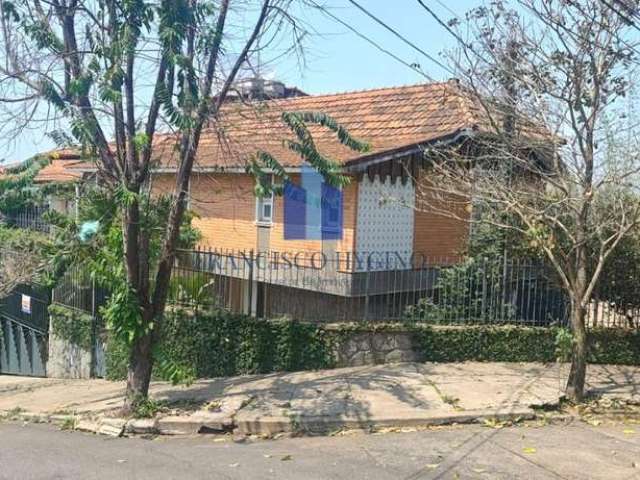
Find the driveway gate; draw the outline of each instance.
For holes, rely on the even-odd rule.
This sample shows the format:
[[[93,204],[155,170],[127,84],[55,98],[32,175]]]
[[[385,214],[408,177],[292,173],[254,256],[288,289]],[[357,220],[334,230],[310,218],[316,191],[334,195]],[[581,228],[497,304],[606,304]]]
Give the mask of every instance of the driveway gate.
[[[49,320],[48,309],[50,302],[49,290],[41,287],[30,285],[21,285],[15,289],[11,295],[0,300],[0,374],[12,374],[30,376],[46,376],[47,345]]]

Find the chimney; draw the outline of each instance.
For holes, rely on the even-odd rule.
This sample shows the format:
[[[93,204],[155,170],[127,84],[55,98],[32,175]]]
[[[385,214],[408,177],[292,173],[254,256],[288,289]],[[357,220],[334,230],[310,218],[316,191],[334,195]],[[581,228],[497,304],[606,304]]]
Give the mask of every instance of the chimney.
[[[282,82],[275,80],[269,80],[259,77],[252,77],[237,81],[227,97],[229,101],[247,100],[252,101],[256,100],[259,101],[286,98],[301,96],[307,96],[307,94],[296,87],[288,87]]]

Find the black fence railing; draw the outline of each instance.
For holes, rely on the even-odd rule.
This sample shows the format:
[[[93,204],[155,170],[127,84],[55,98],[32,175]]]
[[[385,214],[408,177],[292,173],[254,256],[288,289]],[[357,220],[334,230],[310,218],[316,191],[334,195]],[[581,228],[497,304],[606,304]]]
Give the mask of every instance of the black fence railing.
[[[422,259],[421,265],[386,270],[378,264],[370,265],[365,269],[346,265],[343,258],[333,258],[313,263],[308,255],[298,257],[299,261],[283,260],[283,253],[227,252],[208,250],[178,251],[169,290],[168,304],[200,309],[223,308],[267,318],[286,316],[300,320],[325,323],[373,321],[380,322],[402,321],[436,324],[508,324],[534,326],[568,325],[569,301],[550,270],[539,263],[521,259],[480,259],[472,260],[457,258]],[[89,275],[77,268],[71,268],[54,290],[54,301],[88,312],[98,312],[108,297],[108,289],[96,286]],[[590,327],[640,328],[640,311],[622,308],[604,301],[594,301],[588,311],[587,322]]]
[[[261,253],[198,250],[180,252],[174,273],[175,281],[191,286],[192,299],[197,288],[200,303],[230,305],[241,307],[259,316],[274,317],[286,315],[298,319],[318,322],[411,321],[439,324],[487,324],[566,325],[568,317],[568,301],[550,273],[543,265],[526,260],[485,259],[472,261],[459,258],[413,258],[403,255],[376,254],[375,258],[365,254],[355,261],[352,254],[317,255],[315,251],[299,255],[277,252]]]
[[[46,333],[49,327],[49,315],[48,308],[51,302],[50,291],[48,288],[34,284],[18,284],[12,290],[10,294],[3,298],[0,298],[0,315],[9,318],[14,321],[29,327],[39,332]]]
[[[3,217],[3,221],[6,225],[25,229],[29,229],[49,234],[51,227],[50,223],[46,219],[46,214],[49,210],[48,206],[33,206],[22,209],[17,212],[9,214]]]
[[[347,265],[343,258],[324,259],[314,263],[309,256],[299,256],[297,261],[289,261],[282,253],[265,255],[252,252],[224,252],[209,250],[191,250],[178,252],[169,288],[169,304],[203,309],[222,308],[269,318],[285,316],[312,322],[407,321],[437,324],[489,324],[566,325],[568,316],[568,303],[562,291],[544,266],[523,260],[501,260],[423,259],[419,267],[384,269],[379,263],[367,265]],[[54,301],[85,311],[98,313],[108,296],[107,289],[96,286],[89,275],[77,268],[70,268],[54,291]]]

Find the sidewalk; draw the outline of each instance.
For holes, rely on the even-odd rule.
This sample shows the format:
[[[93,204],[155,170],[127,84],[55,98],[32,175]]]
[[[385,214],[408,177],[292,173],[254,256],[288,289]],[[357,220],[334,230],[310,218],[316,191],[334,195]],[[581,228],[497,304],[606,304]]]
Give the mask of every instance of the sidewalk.
[[[273,434],[300,430],[325,432],[343,428],[369,428],[392,426],[417,426],[478,421],[489,418],[533,417],[533,406],[556,403],[562,394],[568,366],[555,365],[469,362],[454,364],[427,364],[409,363],[306,372],[268,374],[201,380],[188,387],[172,386],[166,383],[153,383],[151,397],[169,405],[170,410],[160,414],[156,419],[130,422],[127,428],[135,433],[189,434],[204,431],[234,431],[244,434]],[[21,411],[40,417],[76,415],[82,417],[107,416],[122,405],[124,383],[99,380],[56,380],[0,376],[0,412]],[[589,389],[605,396],[640,401],[640,367],[606,366],[590,366],[588,379]]]

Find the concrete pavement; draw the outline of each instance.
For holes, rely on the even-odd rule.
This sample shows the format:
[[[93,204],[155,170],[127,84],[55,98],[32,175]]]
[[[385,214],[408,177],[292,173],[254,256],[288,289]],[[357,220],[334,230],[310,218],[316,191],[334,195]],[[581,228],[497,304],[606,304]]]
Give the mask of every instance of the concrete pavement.
[[[522,426],[498,429],[476,426],[442,427],[424,431],[378,435],[355,434],[346,436],[316,437],[249,442],[241,444],[210,436],[181,437],[169,440],[165,437],[148,440],[137,438],[114,440],[106,437],[60,431],[48,425],[0,424],[0,480],[101,479],[129,480],[148,479],[158,480],[177,479],[343,479],[352,480],[364,478],[373,480],[394,479],[640,479],[640,425],[608,424],[595,427],[578,421],[568,425]]]
[[[199,381],[188,387],[176,387],[162,382],[154,383],[151,389],[152,397],[168,406],[151,422],[143,422],[140,433],[190,434],[205,430],[235,430],[239,433],[270,435],[281,432],[300,431],[327,433],[342,428],[379,428],[387,426],[414,426],[469,422],[492,418],[527,418],[533,415],[531,407],[556,403],[561,396],[567,372],[567,365],[556,365],[470,362],[454,364],[428,364],[408,363],[305,372],[252,375]],[[20,410],[39,416],[85,416],[108,415],[121,406],[124,385],[119,382],[76,380],[28,379],[0,376],[0,412]],[[640,367],[590,366],[588,379],[589,389],[606,397],[640,401]]]

